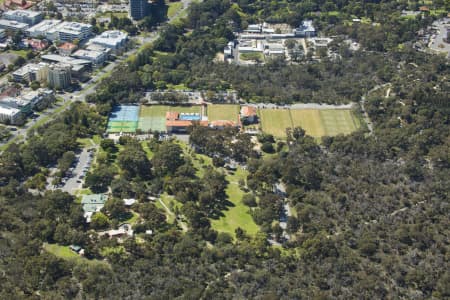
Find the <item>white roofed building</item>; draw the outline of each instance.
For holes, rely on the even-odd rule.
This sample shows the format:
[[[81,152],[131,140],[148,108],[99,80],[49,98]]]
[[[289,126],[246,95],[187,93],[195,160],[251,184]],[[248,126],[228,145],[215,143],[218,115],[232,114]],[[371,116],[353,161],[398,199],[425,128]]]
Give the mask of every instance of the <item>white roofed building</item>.
[[[9,20],[4,19],[0,19],[0,29],[2,29],[14,31],[25,31],[29,26],[28,24],[20,22]]]
[[[107,57],[107,53],[100,51],[88,50],[80,49],[73,53],[72,56],[77,58],[86,60],[90,61],[94,65],[100,65],[104,63],[106,61]]]
[[[0,122],[4,123],[15,124],[20,124],[24,121],[23,115],[19,109],[5,105],[3,105],[0,101]]]
[[[44,20],[28,29],[26,31],[28,35],[34,38],[40,37],[42,36],[46,38],[46,39],[53,40],[55,39],[55,37],[48,33],[52,31],[50,30],[63,22],[61,20],[51,19],[47,19],[49,20]]]
[[[43,16],[42,12],[27,10],[8,10],[10,11],[6,11],[2,14],[3,19],[25,23],[31,26],[36,24],[40,22],[43,18]]]
[[[128,39],[128,34],[124,32],[116,30],[109,30],[111,31],[106,31],[99,35],[91,39],[88,44],[91,45],[97,45],[115,50],[122,48],[126,43]]]

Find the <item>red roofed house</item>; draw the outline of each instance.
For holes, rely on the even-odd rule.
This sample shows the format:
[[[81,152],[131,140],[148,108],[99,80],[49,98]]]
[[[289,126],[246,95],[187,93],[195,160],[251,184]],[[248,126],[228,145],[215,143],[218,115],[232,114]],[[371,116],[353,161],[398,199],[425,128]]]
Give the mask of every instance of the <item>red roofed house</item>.
[[[60,55],[68,56],[72,54],[77,48],[77,47],[75,44],[67,42],[65,42],[58,47],[58,51]]]
[[[166,129],[167,133],[186,133],[189,127],[193,126],[195,122],[201,126],[208,126],[208,122],[206,121],[179,120],[180,114],[177,112],[172,112],[168,111],[167,113],[166,111]]]
[[[8,0],[3,3],[3,8],[12,9],[18,8],[23,9],[27,9],[31,7],[34,3],[30,1],[20,0]]]
[[[240,114],[242,122],[247,124],[251,124],[256,122],[257,120],[257,111],[256,107],[250,106],[243,106],[240,111]]]
[[[173,112],[170,111],[166,112],[166,120],[175,121],[173,120],[178,120],[179,118],[179,113],[177,112]]]
[[[47,48],[49,44],[46,40],[32,39],[24,39],[23,42],[26,45],[30,47],[35,51],[41,51]]]

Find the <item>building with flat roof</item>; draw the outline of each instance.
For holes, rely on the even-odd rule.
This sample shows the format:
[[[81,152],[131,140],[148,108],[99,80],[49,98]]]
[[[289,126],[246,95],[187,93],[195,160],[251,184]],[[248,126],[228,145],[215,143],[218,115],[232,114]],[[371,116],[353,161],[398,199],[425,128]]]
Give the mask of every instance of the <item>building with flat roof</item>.
[[[25,31],[29,26],[28,24],[20,22],[9,20],[4,19],[0,19],[0,29],[2,29],[14,31]]]
[[[26,92],[21,95],[20,96],[21,99],[27,103],[30,103],[31,107],[31,109],[34,109],[41,103],[45,100],[54,100],[54,94],[52,90],[40,88],[40,89],[33,91],[33,90]]]
[[[89,37],[91,35],[92,31],[92,25],[88,24],[73,22],[64,22],[57,26],[57,30],[59,34],[59,40],[64,41],[72,41],[76,39],[80,40],[80,41],[85,39]]]
[[[14,81],[19,82],[30,82],[35,81],[44,82],[47,80],[48,72],[48,64],[43,62],[41,62],[37,64],[33,63],[28,64],[20,68],[14,72],[12,73],[13,79]]]
[[[296,36],[303,37],[312,37],[316,36],[316,31],[313,25],[313,24],[312,20],[304,20],[301,25],[297,28],[294,29],[294,33]]]
[[[25,99],[20,96],[16,97],[6,97],[0,100],[0,105],[5,108],[8,108],[15,109],[19,110],[23,117],[31,113],[32,109],[32,105],[30,100],[29,99]]]
[[[100,65],[104,63],[106,61],[107,57],[107,53],[101,51],[89,50],[81,49],[76,51],[76,52],[72,54],[73,57],[86,60],[92,62],[93,65]]]
[[[54,39],[49,38],[48,33],[51,29],[55,27],[62,22],[61,20],[53,19],[47,19],[49,20],[44,20],[41,22],[31,27],[26,30],[27,35],[28,35],[34,38],[40,37],[44,37],[47,39],[52,40]]]
[[[56,65],[52,65],[49,67],[48,76],[48,83],[50,87],[53,87],[57,89],[64,89],[70,86],[72,77],[71,76],[71,66],[66,64],[54,64]]]
[[[149,6],[148,0],[129,0],[129,16],[134,20],[140,20],[144,18],[148,15],[149,15],[150,9],[150,4]]]
[[[81,203],[84,213],[84,218],[85,216],[87,222],[90,222],[91,218],[93,214],[100,211],[103,207],[108,198],[105,194],[95,194],[91,195],[83,195]]]
[[[2,14],[3,19],[15,21],[28,24],[28,25],[32,26],[38,23],[43,20],[43,16],[42,12],[37,11],[25,10],[8,10],[10,11],[6,11]]]
[[[99,35],[93,38],[89,41],[88,45],[97,45],[115,50],[122,48],[126,43],[128,38],[128,34],[124,32],[116,30],[109,30],[111,31],[106,31]]]
[[[6,33],[5,29],[0,29],[0,40],[2,40],[6,37]]]
[[[22,124],[24,120],[24,117],[20,110],[16,108],[11,107],[7,105],[3,105],[1,101],[0,103],[0,122],[2,123],[11,124],[15,125]]]
[[[83,23],[73,22],[63,22],[56,25],[49,29],[46,33],[46,38],[52,41],[56,40],[73,42],[75,39],[82,41],[89,37],[92,33],[92,25]]]

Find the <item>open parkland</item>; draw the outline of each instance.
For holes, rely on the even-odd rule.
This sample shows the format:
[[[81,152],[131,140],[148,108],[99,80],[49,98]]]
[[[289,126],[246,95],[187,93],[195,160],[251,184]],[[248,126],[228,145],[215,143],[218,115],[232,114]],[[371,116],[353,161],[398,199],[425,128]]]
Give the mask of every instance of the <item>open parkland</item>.
[[[326,136],[335,136],[341,134],[349,134],[355,131],[360,127],[361,123],[351,108],[315,108],[307,108],[265,107],[261,106],[255,107],[256,115],[254,124],[246,125],[241,125],[242,107],[248,105],[230,104],[205,104],[201,105],[121,105],[115,107],[109,117],[107,134],[150,132],[168,132],[166,125],[166,116],[170,113],[178,113],[182,115],[195,115],[200,120],[208,120],[209,122],[224,121],[239,125],[242,130],[254,129],[281,139],[286,138],[286,129],[300,127],[304,129],[307,134],[315,138]]]

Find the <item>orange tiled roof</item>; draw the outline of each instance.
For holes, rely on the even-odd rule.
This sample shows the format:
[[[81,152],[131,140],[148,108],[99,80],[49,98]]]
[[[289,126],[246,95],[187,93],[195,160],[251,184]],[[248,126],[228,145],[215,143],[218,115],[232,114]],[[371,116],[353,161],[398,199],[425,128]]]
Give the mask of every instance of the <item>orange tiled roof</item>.
[[[61,49],[66,50],[72,50],[76,48],[77,46],[75,44],[67,42],[66,42],[62,44],[57,48]]]
[[[166,114],[166,120],[178,120],[179,116],[179,114],[180,113],[176,112],[167,111]]]
[[[253,116],[257,114],[256,108],[252,106],[243,106],[241,110],[241,114],[246,117]]]
[[[175,127],[186,127],[193,126],[193,125],[195,121],[185,120],[167,120],[166,122],[166,126]],[[198,121],[200,122],[196,122],[202,126],[207,126],[209,122],[205,121]]]

